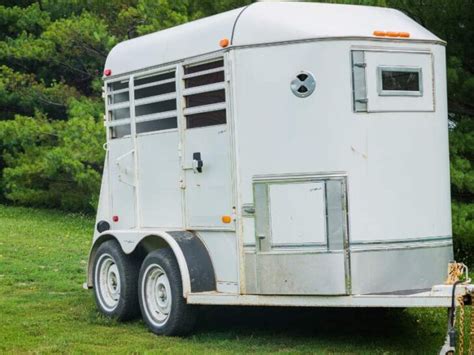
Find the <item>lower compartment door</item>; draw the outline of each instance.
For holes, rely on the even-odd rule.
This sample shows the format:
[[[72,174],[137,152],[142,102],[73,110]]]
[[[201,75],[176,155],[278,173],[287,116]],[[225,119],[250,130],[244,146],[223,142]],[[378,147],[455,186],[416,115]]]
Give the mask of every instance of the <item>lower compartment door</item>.
[[[254,184],[257,254],[256,258],[257,288],[259,294],[326,295],[340,295],[349,293],[347,231],[346,184],[345,177],[306,176],[302,177],[257,179]]]

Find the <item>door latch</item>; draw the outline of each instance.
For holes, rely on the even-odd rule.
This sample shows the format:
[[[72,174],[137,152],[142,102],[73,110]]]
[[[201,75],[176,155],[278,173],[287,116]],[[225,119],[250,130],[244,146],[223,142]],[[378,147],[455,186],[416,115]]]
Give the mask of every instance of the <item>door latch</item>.
[[[201,153],[199,152],[194,152],[193,155],[192,170],[193,168],[194,173],[202,173],[203,164],[203,160],[201,158]]]

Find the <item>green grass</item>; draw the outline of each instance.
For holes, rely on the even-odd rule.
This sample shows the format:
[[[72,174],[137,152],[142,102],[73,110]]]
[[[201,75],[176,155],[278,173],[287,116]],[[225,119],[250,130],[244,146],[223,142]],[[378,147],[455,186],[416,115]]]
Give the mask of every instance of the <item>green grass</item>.
[[[389,312],[360,310],[266,308],[202,308],[200,321],[193,336],[185,338],[158,337],[148,332],[142,320],[126,323],[119,323],[101,316],[96,310],[92,293],[82,289],[93,227],[93,218],[52,211],[0,206],[0,353],[36,352],[127,353],[133,352],[164,353],[280,352],[345,353],[436,353],[443,342],[446,323],[446,309],[415,309]]]

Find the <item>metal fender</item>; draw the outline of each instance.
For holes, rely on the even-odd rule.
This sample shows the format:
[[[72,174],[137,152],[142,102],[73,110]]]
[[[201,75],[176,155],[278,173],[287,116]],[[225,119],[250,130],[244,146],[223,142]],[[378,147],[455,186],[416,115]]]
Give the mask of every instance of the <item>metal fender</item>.
[[[173,231],[169,232],[165,231],[136,230],[134,231],[107,231],[99,235],[94,242],[89,258],[87,287],[92,287],[92,268],[95,252],[100,245],[104,242],[111,239],[117,240],[125,254],[130,254],[134,252],[138,246],[145,240],[161,239],[171,248],[176,258],[180,271],[182,281],[183,293],[183,297],[187,298],[187,295],[191,292],[201,292],[215,290],[216,286],[214,269],[208,252],[204,244],[196,234],[188,231]]]

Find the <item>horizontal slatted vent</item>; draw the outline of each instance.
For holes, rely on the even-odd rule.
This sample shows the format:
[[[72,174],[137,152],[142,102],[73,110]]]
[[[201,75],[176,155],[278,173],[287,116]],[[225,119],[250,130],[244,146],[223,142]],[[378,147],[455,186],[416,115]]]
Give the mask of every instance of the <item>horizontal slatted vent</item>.
[[[185,108],[184,112],[186,119],[186,128],[193,128],[224,124],[226,123],[226,115],[225,104],[226,98],[224,80],[225,80],[224,63],[223,59],[208,62],[184,67],[184,87],[183,95],[185,99]]]

